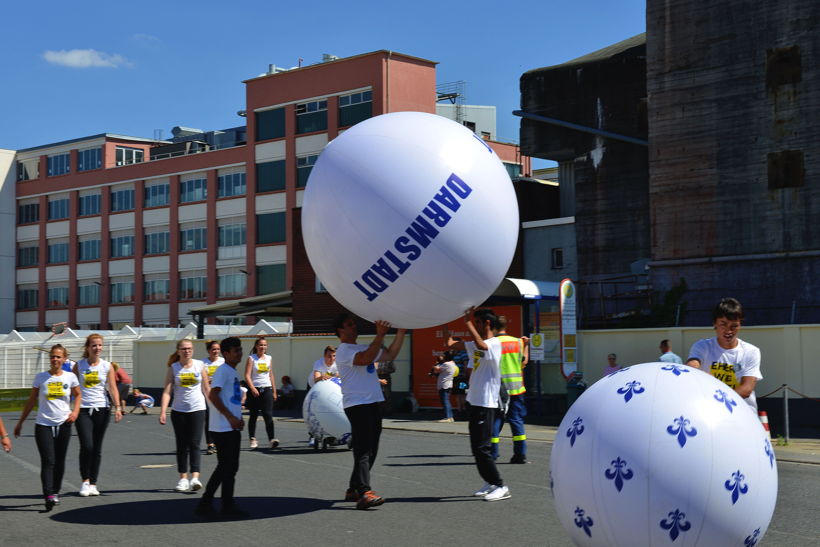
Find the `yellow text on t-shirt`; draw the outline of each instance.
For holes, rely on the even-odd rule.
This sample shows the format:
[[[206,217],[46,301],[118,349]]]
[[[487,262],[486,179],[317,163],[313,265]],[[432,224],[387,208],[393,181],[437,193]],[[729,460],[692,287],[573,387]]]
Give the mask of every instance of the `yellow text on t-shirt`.
[[[84,375],[84,387],[89,388],[94,387],[100,383],[99,375],[98,371],[88,370]]]
[[[63,383],[58,381],[59,382],[51,382],[47,383],[47,399],[52,400],[60,399],[65,397],[65,391],[63,385]]]
[[[737,378],[734,369],[733,365],[727,363],[713,362],[710,367],[711,374],[717,379],[734,389],[738,384]]]
[[[198,383],[196,375],[192,372],[180,372],[179,377],[180,385],[187,388],[195,386]]]

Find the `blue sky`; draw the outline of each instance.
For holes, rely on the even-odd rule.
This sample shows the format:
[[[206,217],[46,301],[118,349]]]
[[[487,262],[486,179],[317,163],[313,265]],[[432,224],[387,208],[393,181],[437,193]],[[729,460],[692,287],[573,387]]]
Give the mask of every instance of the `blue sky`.
[[[290,2],[238,0],[231,2],[210,0],[133,3],[90,0],[81,2],[15,2],[4,8],[4,30],[0,35],[0,70],[4,76],[0,92],[0,148],[21,149],[105,132],[152,138],[157,128],[168,138],[171,128],[178,125],[215,130],[244,124],[236,112],[244,107],[244,80],[262,74],[271,63],[284,67],[320,62],[324,52],[343,57],[384,49],[437,61],[437,83],[465,80],[467,104],[496,105],[498,140],[518,142],[519,119],[510,113],[519,107],[519,78],[526,70],[558,64],[645,31],[645,0],[548,0],[452,3],[417,0],[410,2]]]

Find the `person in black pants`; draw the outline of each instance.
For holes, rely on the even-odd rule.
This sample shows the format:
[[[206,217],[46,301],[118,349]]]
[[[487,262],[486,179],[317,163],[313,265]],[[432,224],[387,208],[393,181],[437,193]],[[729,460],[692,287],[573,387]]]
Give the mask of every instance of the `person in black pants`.
[[[384,399],[377,374],[375,361],[394,361],[400,350],[405,336],[405,329],[398,329],[393,343],[386,349],[382,350],[382,342],[390,327],[388,322],[376,320],[376,335],[370,345],[355,344],[358,334],[355,319],[350,313],[344,313],[334,320],[334,328],[341,342],[336,351],[336,361],[341,381],[344,410],[350,422],[354,463],[345,500],[357,502],[357,509],[363,510],[383,504],[385,499],[372,491],[370,483],[370,471],[376,459],[382,426],[382,414],[381,403]]]
[[[268,344],[264,337],[258,336],[252,352],[247,359],[244,378],[249,391],[246,400],[246,406],[249,410],[248,428],[250,448],[255,450],[258,446],[258,442],[255,436],[257,417],[261,414],[264,421],[270,449],[278,448],[279,440],[274,437],[273,408],[277,396],[271,356],[266,354]]]
[[[35,429],[35,438],[41,460],[41,479],[46,511],[50,511],[59,502],[59,495],[65,468],[65,459],[71,435],[71,425],[77,418],[80,411],[81,393],[76,375],[63,370],[62,366],[68,355],[64,347],[58,344],[52,347],[49,353],[50,361],[50,371],[36,374],[29,398],[25,404],[19,420],[14,430],[15,438],[20,436],[24,422],[36,402],[38,407]],[[73,410],[69,406],[71,397],[74,397]]]
[[[236,368],[242,357],[242,349],[240,340],[234,336],[223,340],[220,344],[225,361],[217,369],[211,379],[211,386],[209,398],[214,410],[210,414],[209,428],[217,448],[217,466],[207,483],[203,496],[195,513],[209,519],[217,516],[212,505],[216,491],[221,485],[222,502],[221,515],[231,518],[242,518],[248,516],[247,512],[241,510],[234,500],[235,476],[238,470],[241,440],[241,432],[244,426],[241,411],[242,394]]]

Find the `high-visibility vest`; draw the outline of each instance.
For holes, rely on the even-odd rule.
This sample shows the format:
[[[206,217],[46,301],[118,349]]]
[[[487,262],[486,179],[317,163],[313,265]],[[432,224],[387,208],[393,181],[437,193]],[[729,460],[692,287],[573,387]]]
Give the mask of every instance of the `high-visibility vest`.
[[[525,390],[522,369],[521,339],[507,335],[501,335],[497,337],[501,343],[501,355],[500,368],[501,378],[510,396],[524,394]]]

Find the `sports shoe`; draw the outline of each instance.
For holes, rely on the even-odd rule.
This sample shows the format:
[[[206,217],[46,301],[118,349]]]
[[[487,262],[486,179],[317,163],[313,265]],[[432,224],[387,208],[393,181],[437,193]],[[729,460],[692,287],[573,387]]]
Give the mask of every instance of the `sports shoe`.
[[[314,447],[316,445],[316,441],[315,438],[311,437],[310,437],[308,442],[308,446],[310,447]]]
[[[211,455],[216,453],[216,449],[215,445],[211,444],[210,443],[207,447],[206,451],[206,455]]]
[[[252,437],[250,440],[249,448],[253,450],[258,448],[258,444],[257,439]]]
[[[190,490],[191,486],[187,478],[180,478],[175,488],[175,491],[180,492],[185,492]]]
[[[242,519],[250,517],[250,513],[240,508],[239,504],[231,504],[222,508],[220,512],[220,517],[228,519]]]
[[[484,501],[497,501],[507,499],[511,497],[511,495],[508,487],[504,486],[493,486],[493,490],[484,496]]]
[[[52,510],[52,509],[56,504],[54,495],[50,495],[45,498],[45,511],[47,512]]]
[[[58,495],[56,494],[52,496],[54,500],[54,505],[60,505],[60,499]]]
[[[357,502],[360,498],[359,494],[357,490],[353,488],[348,488],[345,494],[345,496],[344,500],[346,501],[353,502]]]
[[[490,483],[485,483],[480,489],[473,494],[474,496],[479,497],[483,497],[485,496],[495,488],[494,485],[488,484]]]
[[[192,478],[189,483],[191,491],[197,491],[202,488],[202,484],[199,478]]]
[[[508,463],[513,464],[528,464],[529,462],[526,457],[527,456],[521,455],[513,455]]]
[[[452,423],[454,422],[454,418],[450,417],[452,418],[445,418],[438,420],[437,419],[437,423]]]
[[[92,484],[89,487],[89,495],[92,496],[99,496],[100,494],[99,490],[97,489],[96,485]]]
[[[91,495],[90,484],[89,482],[85,481],[84,483],[83,481],[81,488],[79,492],[79,495],[83,497],[87,497]]]
[[[362,494],[357,502],[356,508],[360,510],[366,510],[371,507],[375,507],[383,504],[385,500],[383,497],[379,496],[373,491],[367,491]]]
[[[270,447],[271,449],[275,449],[279,446],[280,442],[278,439],[275,438],[270,441]]]

